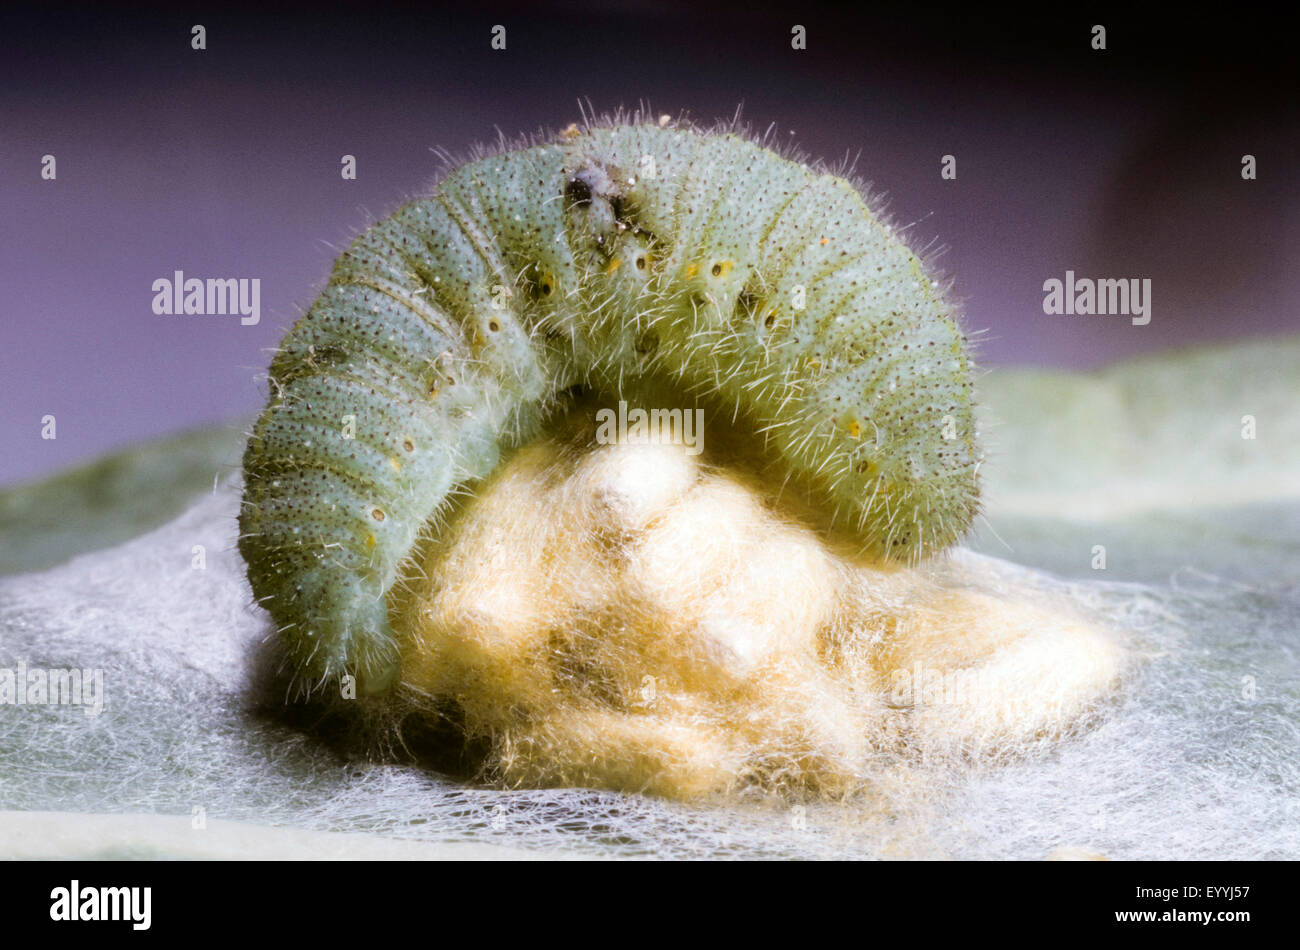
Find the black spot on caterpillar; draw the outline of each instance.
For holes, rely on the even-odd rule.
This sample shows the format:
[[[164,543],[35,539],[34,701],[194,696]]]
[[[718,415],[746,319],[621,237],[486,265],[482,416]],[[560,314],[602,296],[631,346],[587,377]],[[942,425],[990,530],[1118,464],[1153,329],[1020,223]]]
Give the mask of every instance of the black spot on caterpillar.
[[[865,550],[887,560],[914,561],[948,545],[968,528],[978,508],[977,471],[981,460],[972,413],[971,363],[963,334],[937,281],[852,184],[827,172],[783,157],[731,130],[703,131],[631,119],[571,129],[550,142],[484,157],[451,170],[434,190],[362,233],[336,261],[327,288],[286,336],[270,367],[271,399],[247,443],[239,544],[255,595],[274,617],[304,686],[353,671],[363,692],[384,691],[398,676],[397,650],[385,599],[422,532],[432,531],[452,492],[493,472],[504,452],[533,438],[565,392],[577,387],[617,396],[637,379],[659,379],[734,407],[752,423],[773,463],[811,489],[834,524],[853,532]]]

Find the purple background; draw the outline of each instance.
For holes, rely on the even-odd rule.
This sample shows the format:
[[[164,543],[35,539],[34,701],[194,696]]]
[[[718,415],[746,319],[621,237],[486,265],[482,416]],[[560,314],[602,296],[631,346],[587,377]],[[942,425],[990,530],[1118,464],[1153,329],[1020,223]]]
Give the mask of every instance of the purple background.
[[[438,169],[435,146],[462,156],[474,143],[576,120],[580,96],[602,109],[648,100],[654,110],[709,120],[730,115],[743,100],[745,118],[760,130],[771,122],[809,154],[831,159],[857,155],[857,172],[887,193],[891,214],[911,226],[912,245],[947,248],[937,262],[954,280],[984,363],[1092,367],[1131,353],[1300,329],[1300,199],[1295,61],[1286,29],[1245,18],[1161,23],[1096,12],[1006,22],[974,12],[851,13],[806,3],[782,7],[596,2],[536,8],[500,2],[480,13],[366,6],[320,13],[305,5],[272,15],[214,8],[9,7],[0,21],[0,486],[179,428],[251,416],[263,402],[268,351],[322,286],[332,259],[350,237],[424,187]],[[1134,328],[1126,317],[1045,316],[1041,283],[1070,269],[1080,276],[1149,277],[1153,282],[1153,322]],[[190,276],[262,278],[262,323],[243,328],[237,316],[155,316],[151,283],[177,269]],[[1087,46],[1092,22],[1108,24],[1110,50],[1095,54]],[[1260,180],[1240,180],[1241,154],[1256,154]],[[808,27],[808,51],[789,49],[793,22]],[[189,49],[192,23],[208,27],[208,50]],[[957,155],[958,180],[940,180],[940,156]],[[41,155],[57,156],[57,182],[39,178]],[[508,50],[488,48],[494,23],[507,25]],[[359,180],[339,178],[344,153],[357,155]],[[57,416],[58,440],[40,440],[40,417]]]

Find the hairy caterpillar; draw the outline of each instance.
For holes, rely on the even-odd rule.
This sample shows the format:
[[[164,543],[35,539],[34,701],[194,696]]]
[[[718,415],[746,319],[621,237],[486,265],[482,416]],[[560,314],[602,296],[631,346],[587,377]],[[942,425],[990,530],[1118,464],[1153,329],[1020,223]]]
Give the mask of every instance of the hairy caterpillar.
[[[761,437],[774,464],[820,499],[833,524],[852,531],[867,552],[909,562],[945,547],[968,527],[977,511],[979,452],[972,415],[971,360],[951,306],[920,260],[844,179],[783,157],[729,130],[708,131],[633,120],[571,129],[551,142],[484,157],[450,171],[430,196],[413,201],[360,235],[335,263],[327,288],[288,333],[270,367],[271,399],[247,443],[239,543],[255,596],[271,611],[304,684],[353,671],[363,692],[381,692],[394,682],[400,665],[385,598],[408,554],[456,489],[493,472],[504,452],[532,438],[565,392],[575,385],[616,398],[643,379],[733,407]]]

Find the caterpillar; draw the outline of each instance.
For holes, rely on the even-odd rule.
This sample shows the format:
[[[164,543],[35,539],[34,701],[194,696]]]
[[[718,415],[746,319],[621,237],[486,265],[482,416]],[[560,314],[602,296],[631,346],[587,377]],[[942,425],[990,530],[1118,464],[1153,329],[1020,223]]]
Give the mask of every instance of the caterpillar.
[[[572,127],[549,140],[489,154],[450,170],[433,190],[362,233],[336,260],[324,291],[286,335],[269,368],[271,398],[246,444],[239,544],[255,598],[269,610],[305,689],[349,672],[366,695],[387,691],[401,672],[385,597],[420,538],[436,528],[453,495],[492,473],[504,454],[533,438],[574,387],[617,397],[643,380],[712,400],[748,420],[777,471],[807,487],[835,526],[851,532],[867,555],[911,563],[948,546],[968,528],[977,513],[980,454],[972,410],[972,359],[945,289],[855,185],[819,166],[782,156],[730,126],[707,130],[637,115]]]

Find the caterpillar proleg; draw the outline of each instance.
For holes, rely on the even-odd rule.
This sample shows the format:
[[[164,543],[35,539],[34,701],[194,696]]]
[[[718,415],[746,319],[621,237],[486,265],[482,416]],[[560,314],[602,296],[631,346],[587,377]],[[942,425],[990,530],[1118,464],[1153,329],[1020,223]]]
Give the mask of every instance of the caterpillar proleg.
[[[385,691],[398,675],[397,649],[385,597],[423,531],[431,531],[453,492],[493,473],[503,453],[531,439],[572,386],[618,398],[643,379],[729,407],[752,428],[774,465],[808,489],[833,524],[853,533],[866,553],[909,563],[943,548],[965,532],[977,512],[979,451],[972,412],[971,360],[951,303],[918,257],[845,179],[784,157],[735,132],[648,122],[635,117],[568,131],[548,142],[484,157],[449,171],[430,196],[415,200],[361,234],[336,261],[326,289],[288,333],[270,366],[271,398],[247,444],[239,545],[255,595],[271,613],[306,688],[351,671],[363,692]]]

